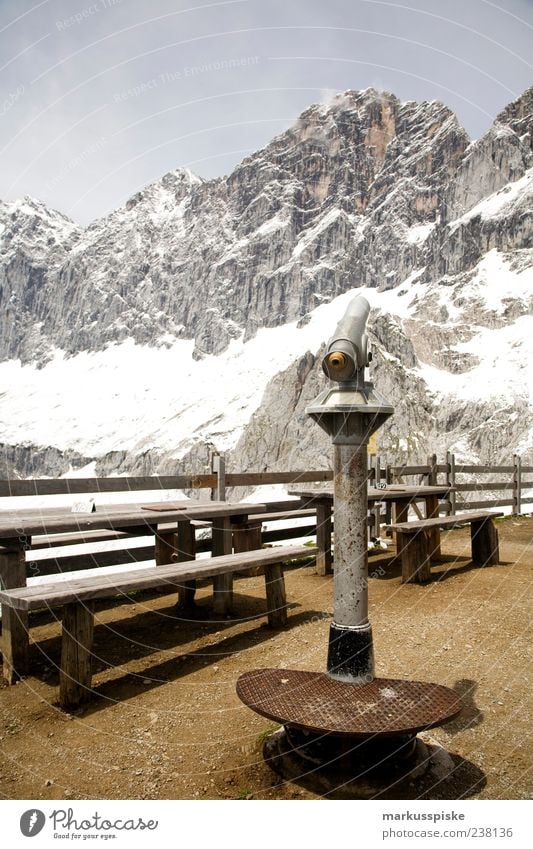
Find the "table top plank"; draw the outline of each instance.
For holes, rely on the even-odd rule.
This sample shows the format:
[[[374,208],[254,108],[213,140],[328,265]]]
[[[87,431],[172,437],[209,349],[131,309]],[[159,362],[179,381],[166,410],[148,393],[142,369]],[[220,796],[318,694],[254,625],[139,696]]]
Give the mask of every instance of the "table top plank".
[[[445,485],[427,486],[422,485],[416,486],[391,485],[384,489],[380,489],[373,487],[368,487],[368,499],[369,503],[374,503],[377,501],[408,501],[423,500],[434,495],[441,498],[453,491],[453,487]],[[289,494],[298,496],[312,502],[323,501],[333,501],[334,497],[333,489],[314,490],[310,489],[305,490],[301,489],[290,489]]]
[[[12,510],[0,511],[0,539],[8,540],[12,543],[18,540],[21,545],[33,534],[63,533],[93,530],[108,530],[135,529],[136,533],[153,533],[157,526],[164,523],[194,520],[207,520],[223,516],[248,515],[265,512],[267,504],[256,504],[224,502],[210,502],[203,504],[192,503],[186,508],[172,509],[156,512],[145,511],[142,505],[113,506],[97,508],[96,512],[84,514],[71,512],[64,508],[45,508],[38,510]]]

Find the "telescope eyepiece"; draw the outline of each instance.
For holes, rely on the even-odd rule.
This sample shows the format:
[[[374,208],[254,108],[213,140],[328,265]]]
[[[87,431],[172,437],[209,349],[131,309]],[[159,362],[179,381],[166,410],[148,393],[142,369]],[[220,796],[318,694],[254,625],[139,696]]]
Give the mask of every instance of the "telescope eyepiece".
[[[342,352],[334,351],[327,356],[327,362],[329,369],[333,372],[340,371],[346,368],[347,362],[346,356]]]

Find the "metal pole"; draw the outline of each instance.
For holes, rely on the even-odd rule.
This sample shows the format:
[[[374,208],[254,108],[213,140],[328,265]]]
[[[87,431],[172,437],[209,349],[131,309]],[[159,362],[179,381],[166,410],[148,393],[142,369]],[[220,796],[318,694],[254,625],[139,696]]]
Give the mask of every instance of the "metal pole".
[[[367,479],[367,446],[336,444],[334,450],[335,567],[334,574],[334,613],[330,631],[327,670],[332,677],[355,683],[372,680],[374,676],[372,633],[368,617]]]

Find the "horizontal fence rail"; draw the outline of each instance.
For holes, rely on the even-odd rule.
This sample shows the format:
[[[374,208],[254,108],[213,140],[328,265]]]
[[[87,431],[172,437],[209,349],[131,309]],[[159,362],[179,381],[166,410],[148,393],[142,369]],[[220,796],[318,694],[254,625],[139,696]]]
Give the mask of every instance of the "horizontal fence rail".
[[[216,489],[218,481],[217,472],[209,474],[165,476],[86,478],[38,479],[26,480],[14,479],[0,481],[0,497],[57,495],[58,494],[78,494],[162,490]],[[312,471],[225,473],[226,487],[252,487],[264,485],[291,483],[320,482],[331,480],[333,476],[331,470]]]

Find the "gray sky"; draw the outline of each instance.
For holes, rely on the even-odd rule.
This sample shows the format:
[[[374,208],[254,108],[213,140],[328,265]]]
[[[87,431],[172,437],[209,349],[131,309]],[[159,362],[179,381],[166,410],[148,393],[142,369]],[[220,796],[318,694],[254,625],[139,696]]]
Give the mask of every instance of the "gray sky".
[[[120,205],[143,186],[182,165],[205,177],[227,174],[246,154],[258,149],[283,130],[311,103],[328,99],[333,92],[372,86],[393,92],[403,100],[440,99],[452,108],[473,139],[487,130],[499,110],[532,83],[533,0],[220,0],[11,0],[0,0],[0,198],[9,200],[29,194],[85,223]]]

